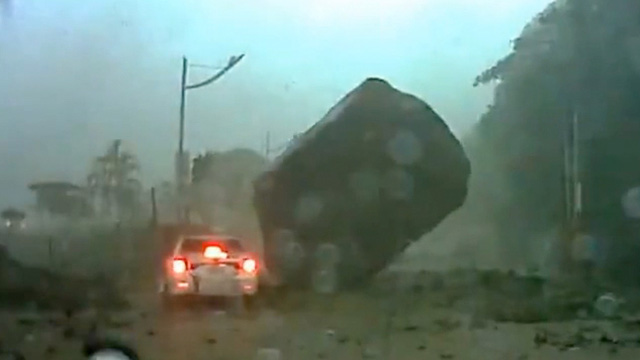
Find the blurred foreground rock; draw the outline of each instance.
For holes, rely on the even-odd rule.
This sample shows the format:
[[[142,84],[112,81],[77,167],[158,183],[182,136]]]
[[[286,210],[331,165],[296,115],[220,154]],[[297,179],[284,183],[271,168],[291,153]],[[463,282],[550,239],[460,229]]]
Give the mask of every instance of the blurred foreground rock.
[[[121,307],[126,306],[126,302],[111,281],[107,279],[88,279],[66,275],[61,275],[42,269],[26,266],[12,258],[3,246],[0,246],[0,306],[18,306],[22,307],[30,304],[42,309],[66,309],[70,311],[90,306],[109,307]]]
[[[319,282],[323,293],[365,279],[384,268],[412,242],[431,230],[448,215],[462,205],[467,195],[467,185],[470,174],[470,163],[461,145],[441,118],[424,102],[414,96],[399,91],[381,79],[367,79],[335,105],[324,118],[300,136],[255,182],[255,205],[263,234],[266,265],[276,280],[287,284],[304,285]]]

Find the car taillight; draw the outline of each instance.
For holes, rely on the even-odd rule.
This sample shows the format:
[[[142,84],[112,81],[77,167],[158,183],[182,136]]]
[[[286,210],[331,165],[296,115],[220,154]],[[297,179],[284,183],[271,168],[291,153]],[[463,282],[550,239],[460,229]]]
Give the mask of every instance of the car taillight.
[[[241,264],[242,270],[249,273],[253,273],[256,272],[257,268],[257,262],[253,259],[248,258],[243,260]]]
[[[224,251],[221,247],[217,246],[207,246],[204,250],[204,256],[205,258],[214,259],[225,259],[228,257],[228,253]]]
[[[188,264],[186,259],[182,258],[174,258],[172,262],[172,269],[173,273],[177,274],[181,274],[186,272],[188,269]]]

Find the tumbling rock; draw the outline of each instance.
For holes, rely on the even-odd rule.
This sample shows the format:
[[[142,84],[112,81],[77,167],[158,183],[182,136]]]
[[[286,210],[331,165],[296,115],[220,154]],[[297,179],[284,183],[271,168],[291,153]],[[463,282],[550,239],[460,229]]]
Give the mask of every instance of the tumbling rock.
[[[366,279],[383,269],[412,242],[431,230],[465,201],[470,173],[470,163],[460,143],[433,109],[415,96],[401,92],[382,79],[369,78],[339,101],[321,120],[294,140],[280,157],[274,160],[269,169],[256,179],[254,201],[264,238],[265,264],[271,276],[281,284],[311,286],[314,269],[335,267],[339,269],[341,287]],[[330,244],[339,251],[326,251]]]

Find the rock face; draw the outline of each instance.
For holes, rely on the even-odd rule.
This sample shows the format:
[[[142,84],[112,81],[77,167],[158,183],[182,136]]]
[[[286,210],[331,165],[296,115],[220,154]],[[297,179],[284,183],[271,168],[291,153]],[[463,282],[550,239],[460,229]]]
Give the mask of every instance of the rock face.
[[[412,242],[431,230],[448,215],[462,205],[467,195],[467,185],[470,174],[470,164],[462,147],[443,120],[425,103],[412,95],[400,92],[383,80],[371,78],[366,80],[342,99],[317,123],[300,136],[255,182],[255,205],[263,234],[265,263],[270,273],[282,283],[302,285],[320,282],[326,287],[347,286],[376,273],[387,265]]]

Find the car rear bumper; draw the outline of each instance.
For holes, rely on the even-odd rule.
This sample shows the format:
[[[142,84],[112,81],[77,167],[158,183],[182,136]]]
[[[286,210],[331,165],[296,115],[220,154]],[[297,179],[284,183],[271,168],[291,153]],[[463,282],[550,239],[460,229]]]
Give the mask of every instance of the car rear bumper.
[[[200,280],[191,276],[180,279],[167,279],[161,288],[161,291],[171,295],[208,296],[232,296],[253,295],[257,293],[258,289],[258,280],[256,276],[238,276],[213,280]]]

